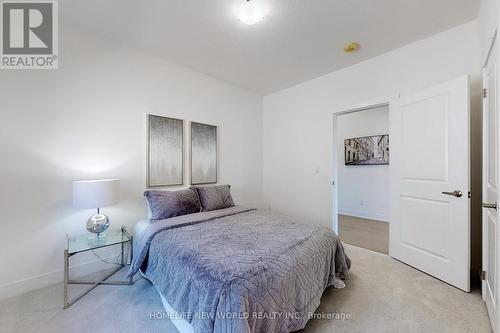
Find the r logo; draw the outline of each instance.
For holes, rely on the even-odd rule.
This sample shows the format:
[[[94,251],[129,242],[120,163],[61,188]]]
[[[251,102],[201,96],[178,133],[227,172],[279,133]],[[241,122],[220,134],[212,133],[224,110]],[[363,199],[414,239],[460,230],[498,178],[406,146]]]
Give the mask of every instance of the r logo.
[[[58,0],[0,0],[0,69],[57,69],[59,65],[58,50]]]
[[[35,54],[40,55],[53,53],[53,3],[47,2],[2,2],[3,22],[3,54],[11,54],[22,55]]]

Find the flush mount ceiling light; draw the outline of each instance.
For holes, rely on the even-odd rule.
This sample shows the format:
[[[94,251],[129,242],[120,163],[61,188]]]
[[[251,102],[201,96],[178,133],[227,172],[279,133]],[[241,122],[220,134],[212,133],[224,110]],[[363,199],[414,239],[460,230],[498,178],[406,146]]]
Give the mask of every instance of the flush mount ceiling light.
[[[262,21],[267,13],[268,9],[265,3],[261,0],[243,0],[243,3],[236,9],[236,13],[239,20],[243,23],[249,25],[253,25]]]

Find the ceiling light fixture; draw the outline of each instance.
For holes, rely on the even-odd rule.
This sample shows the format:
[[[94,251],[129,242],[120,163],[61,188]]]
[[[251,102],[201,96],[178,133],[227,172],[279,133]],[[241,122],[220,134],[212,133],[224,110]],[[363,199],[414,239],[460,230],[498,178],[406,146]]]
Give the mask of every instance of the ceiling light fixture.
[[[237,16],[240,21],[248,25],[253,25],[262,21],[267,13],[268,9],[266,5],[260,0],[244,0],[244,1],[238,9],[237,7]]]

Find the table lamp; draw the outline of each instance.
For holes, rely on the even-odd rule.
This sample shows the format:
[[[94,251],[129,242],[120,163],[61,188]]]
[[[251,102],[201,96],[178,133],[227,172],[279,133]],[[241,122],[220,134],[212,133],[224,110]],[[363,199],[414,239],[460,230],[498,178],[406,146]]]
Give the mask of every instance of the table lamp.
[[[86,224],[86,228],[89,232],[97,234],[98,239],[101,234],[109,228],[110,224],[110,220],[108,216],[100,213],[100,208],[110,206],[118,203],[119,181],[118,179],[106,179],[104,180],[73,181],[73,205],[75,208],[88,209],[92,208],[97,209],[97,213],[89,218]]]

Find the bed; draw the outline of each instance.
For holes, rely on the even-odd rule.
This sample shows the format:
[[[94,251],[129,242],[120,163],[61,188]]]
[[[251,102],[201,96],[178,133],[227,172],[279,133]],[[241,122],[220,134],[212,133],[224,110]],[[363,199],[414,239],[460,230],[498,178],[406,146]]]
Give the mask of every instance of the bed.
[[[159,293],[167,313],[180,332],[216,332],[220,333],[267,332],[292,332],[303,328],[320,303],[321,295],[327,287],[343,288],[349,276],[350,260],[345,254],[341,242],[332,230],[318,226],[297,223],[283,216],[265,211],[239,206],[232,207],[168,218],[151,223],[147,220],[137,224],[134,234],[134,256],[129,275],[139,272],[152,283]]]

